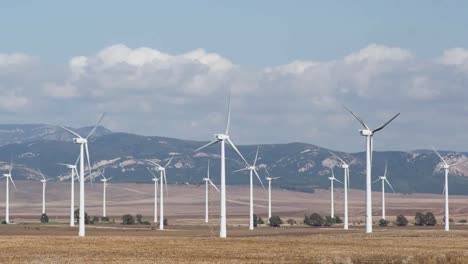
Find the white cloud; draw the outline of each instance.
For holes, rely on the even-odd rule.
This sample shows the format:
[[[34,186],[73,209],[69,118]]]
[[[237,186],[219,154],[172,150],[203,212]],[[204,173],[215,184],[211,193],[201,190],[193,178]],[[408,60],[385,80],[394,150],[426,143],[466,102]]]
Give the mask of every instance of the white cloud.
[[[92,120],[84,119],[102,111],[109,112],[114,128],[145,134],[162,135],[184,138],[209,139],[209,135],[223,129],[228,88],[232,90],[233,122],[233,136],[240,142],[277,142],[306,141],[319,145],[345,149],[360,149],[362,143],[355,132],[359,128],[342,106],[347,104],[361,114],[372,125],[378,125],[390,114],[401,111],[403,115],[387,130],[378,136],[377,147],[404,148],[421,148],[435,137],[446,138],[446,128],[455,123],[464,131],[468,129],[468,123],[459,122],[468,112],[465,106],[468,95],[466,85],[468,77],[464,72],[468,52],[460,48],[447,50],[438,58],[422,60],[414,56],[412,52],[401,48],[372,44],[346,56],[328,61],[311,61],[297,60],[289,63],[261,68],[255,68],[236,65],[222,55],[198,49],[181,54],[169,54],[148,47],[131,48],[121,44],[105,48],[91,55],[74,57],[61,69],[52,68],[44,63],[34,69],[22,66],[40,62],[32,57],[2,54],[0,61],[11,66],[0,68],[0,102],[4,108],[14,111],[27,113],[18,122],[53,122],[43,118],[50,118],[55,124],[60,117],[65,122],[72,122],[65,117],[64,113],[80,111],[83,115],[68,125],[88,125]],[[407,137],[395,139],[402,128],[409,132]],[[438,120],[433,125],[426,120]]]

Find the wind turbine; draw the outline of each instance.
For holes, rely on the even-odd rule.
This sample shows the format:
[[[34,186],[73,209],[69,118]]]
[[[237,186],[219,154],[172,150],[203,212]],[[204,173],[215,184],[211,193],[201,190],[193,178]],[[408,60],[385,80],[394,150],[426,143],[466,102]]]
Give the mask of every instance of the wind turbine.
[[[106,217],[106,193],[107,185],[109,184],[106,182],[112,178],[107,179],[105,176],[103,171],[99,170],[98,170],[101,175],[104,178],[100,181],[103,182],[103,213],[103,217]]]
[[[263,181],[262,183],[261,179],[256,170],[256,164],[258,156],[259,147],[257,147],[257,150],[253,164],[254,165],[248,165],[243,169],[237,170],[233,172],[247,171],[247,169],[250,173],[250,200],[249,229],[252,230],[254,229],[253,216],[253,210],[254,212],[253,205],[253,173],[254,175],[254,172],[264,189]]]
[[[271,209],[271,186],[272,180],[278,179],[281,177],[272,177],[267,169],[265,167],[265,170],[268,176],[265,178],[268,182],[268,199],[268,218],[269,220],[272,216]]]
[[[344,229],[347,230],[348,228],[348,197],[349,179],[349,166],[357,160],[355,159],[348,164],[342,159],[334,153],[330,151],[329,151],[332,155],[336,157],[341,163],[339,166],[344,169]]]
[[[387,179],[387,164],[386,162],[384,176],[380,176],[379,179],[375,180],[373,183],[377,182],[377,181],[381,180],[382,196],[382,219],[386,219],[385,210],[385,183],[387,183],[394,193],[395,193],[394,189]]]
[[[157,204],[158,200],[157,197],[158,193],[157,188],[158,190],[158,183],[159,179],[149,168],[148,170],[152,175],[153,176],[152,180],[154,183],[154,221],[152,222],[157,223],[158,221],[158,215],[157,211],[158,209]]]
[[[449,165],[437,151],[433,148],[434,151],[439,157],[442,161],[444,163],[442,167],[444,168],[445,172],[445,185],[444,189],[445,197],[445,231],[449,231],[449,209],[448,190],[448,176],[449,170],[450,168],[458,165],[467,161],[468,161],[468,159],[464,160],[464,161],[452,164]]]
[[[207,144],[193,151],[196,152],[209,146],[219,143],[221,143],[221,181],[220,185],[221,193],[220,218],[220,238],[226,238],[227,236],[226,208],[226,194],[225,171],[225,147],[226,141],[233,149],[236,153],[240,156],[247,166],[249,165],[245,159],[231,140],[229,136],[230,114],[230,97],[229,95],[228,109],[226,129],[224,134],[215,134],[215,139]]]
[[[3,174],[3,177],[1,178],[6,178],[6,204],[5,208],[6,210],[5,217],[5,221],[8,225],[10,223],[9,214],[9,181],[11,181],[16,191],[17,189],[13,180],[12,177],[13,162],[11,162],[9,171],[7,174]]]
[[[42,171],[39,170],[40,173],[42,177],[42,180],[40,180],[42,183],[42,214],[45,214],[46,212],[45,198],[45,194],[46,184],[49,179],[46,179],[42,172]]]
[[[160,230],[164,230],[164,200],[163,185],[165,185],[166,191],[166,195],[167,193],[167,186],[166,169],[168,165],[172,162],[173,158],[174,157],[171,157],[164,167],[155,162],[151,161],[150,162],[156,166],[156,168],[160,173],[160,180],[161,178],[160,186],[160,215],[159,228]]]
[[[366,233],[372,233],[372,192],[371,188],[372,180],[371,171],[372,163],[373,141],[373,137],[375,133],[381,130],[397,117],[401,114],[399,113],[394,116],[388,121],[382,125],[372,130],[366,125],[364,121],[352,112],[349,108],[345,106],[345,107],[358,121],[364,128],[359,131],[361,135],[366,137]]]
[[[88,169],[91,178],[91,164],[89,155],[88,140],[94,133],[105,115],[103,113],[94,127],[86,137],[84,138],[77,133],[65,127],[61,126],[64,130],[68,131],[68,132],[73,135],[77,137],[73,139],[73,143],[80,145],[80,154],[79,158],[80,164],[80,173],[79,177],[80,187],[80,193],[79,216],[79,236],[84,238],[85,234],[85,193],[84,186],[85,188],[84,181],[85,183],[84,176],[85,171],[84,164],[84,154],[85,150],[88,164]]]
[[[207,177],[202,179],[205,181],[205,223],[208,223],[209,221],[209,199],[208,200],[209,192],[209,187],[210,183],[219,193],[220,191],[212,181],[211,182],[210,175],[210,162],[208,159],[207,173]]]
[[[335,178],[334,172],[333,168],[331,169],[332,173],[332,177],[328,177],[328,178],[330,181],[330,187],[331,193],[330,191],[331,197],[331,218],[334,218],[334,181],[335,181],[339,182],[343,184],[344,183]]]
[[[77,168],[76,164],[72,165],[72,164],[59,163],[59,165],[63,165],[67,167],[67,168],[71,170],[71,185],[70,212],[70,227],[74,227],[75,226],[74,213],[74,199],[75,201],[74,194],[74,188],[75,172],[77,176],[78,175]]]

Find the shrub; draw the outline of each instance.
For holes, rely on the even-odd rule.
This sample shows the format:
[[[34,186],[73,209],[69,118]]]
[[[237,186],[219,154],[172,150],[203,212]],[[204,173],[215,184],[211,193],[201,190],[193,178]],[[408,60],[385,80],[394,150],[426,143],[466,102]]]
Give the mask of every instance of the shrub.
[[[296,223],[297,222],[293,219],[288,219],[287,222],[289,225],[295,225]]]
[[[335,223],[339,224],[343,223],[342,219],[338,216],[335,216]]]
[[[396,218],[396,225],[399,226],[407,226],[408,222],[408,221],[405,216],[401,215],[398,215]]]
[[[110,221],[109,217],[101,217],[101,222],[109,222]]]
[[[321,226],[325,223],[325,219],[320,215],[318,213],[314,213],[309,216],[306,215],[305,217],[304,224],[310,225],[311,226]]]
[[[79,222],[79,209],[76,209],[74,213],[75,214],[75,218],[78,224]],[[89,217],[86,211],[85,212],[85,224],[89,224]]]
[[[258,217],[255,213],[253,216],[253,226],[256,227],[258,226]]]
[[[164,218],[163,223],[164,226],[168,226],[168,219],[166,218]]]
[[[461,223],[467,223],[468,221],[466,219],[462,219],[457,222]]]
[[[429,212],[428,211],[425,215],[426,225],[431,226],[433,226],[437,224],[437,221],[433,213]]]
[[[150,225],[152,224],[148,221],[143,221],[139,224],[146,225]]]
[[[122,224],[127,225],[131,225],[135,224],[135,219],[132,215],[128,214],[122,216]]]
[[[7,224],[6,220],[2,220],[1,224]]]
[[[49,216],[48,218],[47,214],[42,214],[40,219],[41,223],[48,223],[49,221]]]
[[[279,216],[273,216],[269,219],[269,223],[271,227],[280,227],[283,222]]]
[[[427,222],[426,215],[422,214],[421,212],[417,212],[415,216],[415,221],[414,225],[419,226],[423,226],[427,224]]]
[[[390,222],[384,219],[380,219],[378,223],[378,225],[383,227],[388,226],[389,223]]]
[[[326,216],[325,219],[324,226],[331,226],[335,224],[335,219],[330,216]]]
[[[144,217],[140,214],[137,214],[136,217],[136,222],[139,224],[143,223],[142,222],[142,218]]]
[[[257,224],[259,225],[263,225],[266,223],[264,221],[260,216],[257,221]]]
[[[98,216],[94,216],[91,218],[90,216],[89,223],[91,224],[95,224],[99,223],[99,218]]]

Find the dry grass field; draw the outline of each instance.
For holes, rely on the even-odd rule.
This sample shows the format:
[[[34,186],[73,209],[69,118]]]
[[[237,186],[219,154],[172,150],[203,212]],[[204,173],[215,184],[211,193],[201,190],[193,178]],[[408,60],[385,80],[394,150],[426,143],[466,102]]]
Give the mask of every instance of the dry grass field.
[[[228,239],[217,239],[218,193],[210,192],[210,216],[212,220],[210,225],[203,225],[204,201],[204,187],[179,185],[169,186],[169,195],[166,201],[166,215],[170,224],[165,232],[157,230],[152,226],[139,225],[133,226],[119,225],[121,214],[143,214],[146,220],[151,220],[153,205],[152,184],[111,184],[108,189],[108,213],[118,223],[105,225],[88,225],[85,238],[77,238],[77,228],[71,228],[66,225],[69,209],[69,184],[49,183],[47,191],[47,210],[51,223],[44,225],[38,223],[41,206],[41,184],[33,182],[17,182],[18,190],[11,195],[11,212],[14,225],[0,225],[0,263],[468,263],[468,225],[454,225],[451,232],[443,232],[441,224],[434,227],[376,227],[373,234],[365,235],[363,226],[358,223],[364,220],[364,192],[352,190],[350,197],[350,215],[354,224],[350,230],[344,231],[340,225],[330,228],[313,228],[300,225],[277,228],[261,227],[253,231],[247,230],[248,190],[245,186],[228,186]],[[318,212],[324,215],[329,213],[329,190],[320,190],[313,194],[301,193],[273,189],[273,213],[281,216],[283,220],[290,218],[300,221],[305,213]],[[415,195],[387,194],[387,213],[389,220],[394,220],[396,214],[405,214],[411,222],[416,211],[433,211],[440,222],[443,211],[443,197],[439,195]],[[101,216],[101,184],[88,185],[86,186],[87,198],[87,212],[91,215]],[[468,219],[468,197],[454,195],[451,199],[451,213],[455,220]],[[256,213],[266,219],[267,193],[260,188],[255,188]],[[374,193],[374,220],[378,221],[380,212],[380,193]],[[336,214],[342,216],[342,191],[336,190]],[[4,204],[4,195],[0,195],[0,204]],[[0,216],[5,210],[0,206]]]

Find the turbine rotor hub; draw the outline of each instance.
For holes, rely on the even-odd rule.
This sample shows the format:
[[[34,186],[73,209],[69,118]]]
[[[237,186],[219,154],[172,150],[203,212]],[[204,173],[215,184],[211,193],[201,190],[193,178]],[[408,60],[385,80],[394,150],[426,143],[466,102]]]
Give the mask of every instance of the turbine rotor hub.
[[[215,138],[218,140],[225,140],[229,138],[229,136],[224,134],[215,134]]]
[[[359,132],[360,132],[362,136],[372,136],[373,134],[373,132],[372,131],[367,129],[362,129],[364,130],[359,130]]]
[[[85,144],[87,143],[87,139],[83,138],[73,138],[73,143],[78,144]]]

